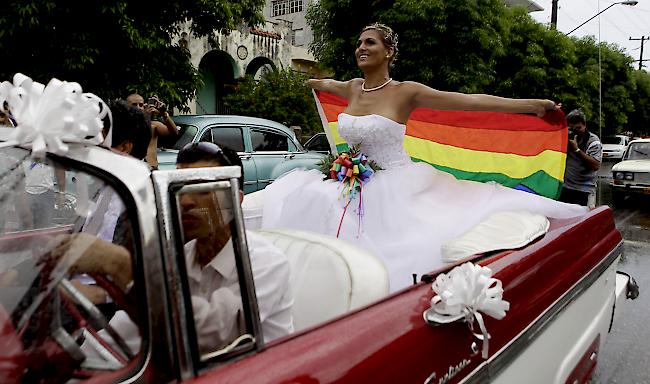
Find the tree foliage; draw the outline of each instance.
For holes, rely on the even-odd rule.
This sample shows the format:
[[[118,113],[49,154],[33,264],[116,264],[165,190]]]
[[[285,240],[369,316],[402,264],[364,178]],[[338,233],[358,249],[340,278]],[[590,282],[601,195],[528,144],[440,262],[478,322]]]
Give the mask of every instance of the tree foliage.
[[[639,136],[650,133],[650,74],[643,70],[633,70],[633,80],[635,85],[630,95],[630,99],[634,101],[634,111],[628,115],[628,123],[625,130],[628,130]]]
[[[318,59],[334,71],[338,78],[348,79],[360,76],[354,57],[355,44],[361,29],[365,26],[377,21],[389,25],[399,33],[400,45],[394,75],[401,80],[416,80],[436,88],[458,90],[466,92],[479,92],[494,79],[494,62],[504,49],[502,37],[505,26],[502,16],[505,9],[501,0],[358,0],[352,1],[322,0],[309,9],[307,17],[314,31],[314,52]]]
[[[146,95],[156,94],[172,105],[182,107],[195,96],[196,89],[202,85],[196,69],[189,60],[189,53],[172,40],[181,27],[189,23],[193,35],[197,37],[205,36],[223,28],[233,28],[244,20],[254,25],[262,21],[261,10],[265,0],[198,0],[182,1],[160,0],[153,3],[123,0],[90,1],[20,0],[8,0],[0,13],[0,50],[4,59],[0,71],[0,80],[10,79],[14,73],[21,72],[41,82],[47,82],[52,77],[81,83],[85,91],[93,92],[106,99],[123,98],[134,91]]]
[[[234,114],[253,116],[264,118],[282,123],[288,126],[301,126],[303,134],[309,135],[323,130],[315,105],[313,96],[310,89],[305,86],[306,75],[288,70],[270,72],[258,82],[251,76],[247,76],[239,83],[237,92],[227,95],[224,101]]]
[[[576,108],[583,108],[589,119],[589,126],[595,133],[599,131],[599,89],[602,83],[602,134],[606,135],[650,125],[650,114],[644,111],[650,104],[650,86],[647,74],[631,69],[632,59],[617,46],[604,43],[599,44],[591,37],[576,39],[547,28],[533,20],[523,8],[506,8],[500,0],[345,0],[322,0],[310,6],[308,20],[314,31],[315,39],[311,49],[324,66],[332,69],[337,78],[345,80],[362,75],[356,67],[353,53],[355,42],[362,27],[376,21],[390,25],[399,35],[399,55],[391,75],[400,80],[416,80],[437,89],[473,93],[489,93],[506,97],[527,98],[549,98],[561,103],[567,111]]]

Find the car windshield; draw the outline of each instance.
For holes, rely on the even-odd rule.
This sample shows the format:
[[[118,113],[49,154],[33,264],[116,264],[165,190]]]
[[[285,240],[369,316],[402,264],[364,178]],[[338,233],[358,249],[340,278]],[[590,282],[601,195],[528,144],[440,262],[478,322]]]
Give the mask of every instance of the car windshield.
[[[65,166],[49,158],[33,159],[30,152],[21,148],[0,147],[0,335],[4,348],[0,353],[4,366],[0,370],[0,377],[10,378],[9,382],[35,382],[61,383],[82,379],[125,368],[137,355],[140,346],[128,347],[119,336],[113,338],[108,320],[122,312],[126,318],[138,319],[135,308],[128,304],[125,287],[133,274],[128,267],[121,269],[122,282],[105,274],[107,256],[118,255],[121,261],[131,264],[131,256],[135,254],[132,227],[124,202],[113,188],[95,175]],[[140,327],[131,320],[134,335],[138,336]],[[9,364],[16,369],[7,376]]]
[[[626,160],[650,160],[650,142],[644,142],[642,143],[634,143],[629,145]]]
[[[198,131],[198,127],[190,124],[176,123],[179,130],[179,135],[173,136],[160,136],[158,139],[158,147],[167,149],[171,149],[180,150],[185,145],[191,142],[195,136]]]
[[[624,140],[622,137],[614,136],[607,136],[609,137],[604,137],[602,141],[603,144],[607,144],[624,145]]]

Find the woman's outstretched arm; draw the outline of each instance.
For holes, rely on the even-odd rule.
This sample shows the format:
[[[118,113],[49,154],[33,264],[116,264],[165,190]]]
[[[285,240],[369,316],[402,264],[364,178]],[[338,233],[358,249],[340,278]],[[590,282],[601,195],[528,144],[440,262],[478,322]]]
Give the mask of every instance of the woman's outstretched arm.
[[[414,108],[426,108],[446,110],[485,111],[498,112],[521,113],[532,113],[542,116],[549,110],[558,110],[560,107],[550,100],[538,99],[514,99],[482,94],[465,94],[461,93],[440,91],[416,82],[405,82],[409,91]]]
[[[339,81],[331,79],[309,79],[305,82],[308,86],[316,90],[332,93],[345,98],[349,100],[350,90],[350,85],[351,81]]]

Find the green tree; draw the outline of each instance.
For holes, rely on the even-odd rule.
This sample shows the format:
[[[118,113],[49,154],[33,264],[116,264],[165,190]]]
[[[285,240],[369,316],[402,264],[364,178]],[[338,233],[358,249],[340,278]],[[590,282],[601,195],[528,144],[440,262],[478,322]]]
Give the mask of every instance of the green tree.
[[[304,135],[311,135],[322,130],[322,125],[316,109],[312,92],[304,83],[307,77],[300,73],[289,70],[268,72],[260,81],[256,81],[252,76],[247,76],[239,83],[237,92],[227,95],[224,101],[234,114],[260,117],[279,122],[288,126],[300,126]]]
[[[265,0],[198,0],[182,1],[161,0],[152,3],[123,0],[91,1],[82,2],[46,0],[10,0],[4,3],[0,17],[0,50],[4,59],[0,71],[0,79],[9,81],[14,73],[21,72],[41,82],[47,82],[52,77],[80,83],[85,91],[92,92],[106,99],[125,98],[129,93],[136,92],[146,95],[157,94],[171,105],[182,107],[195,96],[196,89],[202,85],[196,69],[189,60],[189,53],[171,40],[188,22],[194,37],[211,36],[214,31],[236,27],[243,19],[254,25],[262,21],[261,11]]]
[[[634,111],[634,105],[630,97],[630,93],[635,87],[632,75],[632,58],[624,54],[621,48],[604,42],[600,42],[600,52],[601,70],[599,75],[599,51],[598,46],[593,37],[587,37],[575,40],[576,48],[576,61],[575,65],[578,70],[578,87],[588,94],[583,96],[583,105],[579,105],[587,114],[590,124],[590,129],[596,133],[601,127],[603,136],[614,134],[623,130],[627,123],[627,116]],[[602,125],[599,126],[599,78],[602,74]]]
[[[524,98],[537,97],[548,98],[566,105],[576,104],[579,97],[576,93],[578,72],[573,64],[576,60],[575,47],[572,41],[557,31],[550,31],[532,19],[524,8],[518,7],[510,10],[504,15],[509,26],[504,37],[506,48],[504,54],[497,59],[495,83],[490,87],[490,92],[506,97]]]
[[[628,115],[628,124],[625,130],[632,131],[635,135],[640,136],[650,132],[650,74],[644,70],[633,70],[632,76],[634,80],[635,86],[631,93],[630,98],[635,106],[635,110]]]

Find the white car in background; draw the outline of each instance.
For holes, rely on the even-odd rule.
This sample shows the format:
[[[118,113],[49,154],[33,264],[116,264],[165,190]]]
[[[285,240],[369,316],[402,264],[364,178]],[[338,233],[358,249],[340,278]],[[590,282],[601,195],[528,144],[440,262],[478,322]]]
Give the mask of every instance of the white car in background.
[[[613,136],[609,136],[603,137],[602,141],[603,147],[603,160],[621,160],[626,149],[630,141],[630,137],[623,135],[615,135]]]
[[[650,195],[650,139],[640,139],[631,141],[623,156],[622,161],[612,166],[612,196],[614,204],[621,203],[625,196],[633,193]]]

